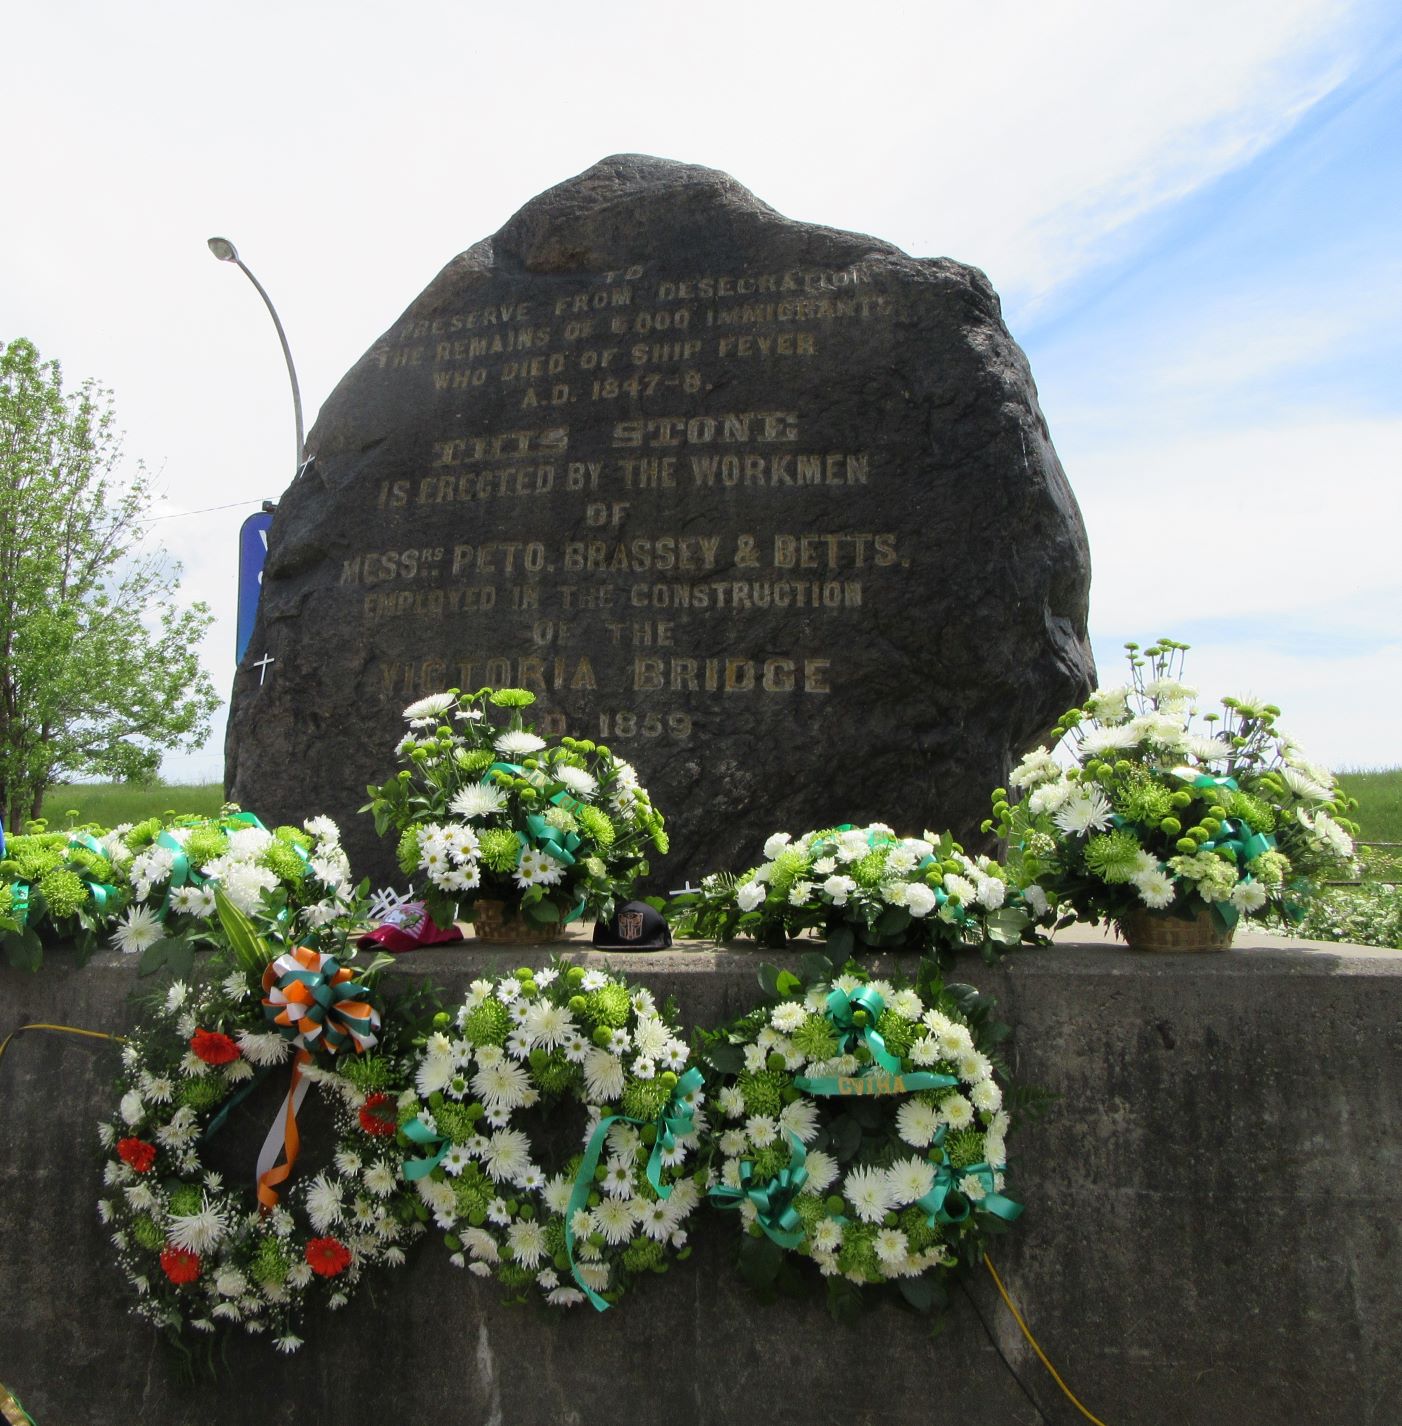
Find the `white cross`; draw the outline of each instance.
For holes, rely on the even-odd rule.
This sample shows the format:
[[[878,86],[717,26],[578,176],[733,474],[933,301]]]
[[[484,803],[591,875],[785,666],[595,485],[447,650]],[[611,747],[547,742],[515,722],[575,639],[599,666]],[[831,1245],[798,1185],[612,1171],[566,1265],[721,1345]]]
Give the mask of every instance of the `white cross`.
[[[668,893],[671,897],[683,894],[693,894],[700,891],[701,887],[696,887],[691,885],[688,877],[683,888],[673,890]]]
[[[251,666],[260,668],[260,687],[264,684],[267,666],[276,660],[265,653],[262,659],[253,662]]]

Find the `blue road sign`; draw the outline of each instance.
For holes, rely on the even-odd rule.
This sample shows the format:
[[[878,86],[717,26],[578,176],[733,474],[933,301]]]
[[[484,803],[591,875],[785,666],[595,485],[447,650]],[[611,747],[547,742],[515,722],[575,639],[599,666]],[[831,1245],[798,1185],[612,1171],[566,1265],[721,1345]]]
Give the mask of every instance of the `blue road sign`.
[[[249,516],[241,525],[239,538],[238,585],[236,648],[236,666],[242,663],[253,630],[261,589],[263,571],[266,558],[268,532],[273,516],[266,512],[259,512]]]

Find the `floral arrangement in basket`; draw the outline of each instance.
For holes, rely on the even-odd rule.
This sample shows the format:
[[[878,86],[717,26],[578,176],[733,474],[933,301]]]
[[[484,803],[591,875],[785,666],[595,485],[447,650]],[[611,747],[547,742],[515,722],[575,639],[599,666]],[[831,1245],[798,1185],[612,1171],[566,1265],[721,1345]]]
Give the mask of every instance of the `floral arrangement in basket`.
[[[444,928],[457,919],[477,920],[479,902],[502,902],[529,922],[546,928],[586,916],[609,918],[617,901],[627,900],[635,879],[647,874],[647,848],[667,851],[664,823],[630,765],[593,741],[539,736],[522,718],[536,696],[527,690],[506,688],[465,694],[455,690],[427,696],[403,710],[410,729],[396,750],[405,767],[383,785],[367,788],[377,832],[398,834],[397,858],[405,876],[424,879],[423,897],[434,922]]]
[[[404,1246],[422,1230],[401,1177],[396,1104],[406,1085],[413,1050],[399,1022],[383,1025],[369,984],[378,965],[356,972],[307,947],[271,947],[221,894],[220,907],[237,959],[221,951],[197,983],[175,980],[157,996],[124,1044],[117,1108],[98,1130],[106,1156],[98,1217],[111,1228],[115,1256],[136,1296],[132,1310],[178,1341],[227,1326],[267,1337],[282,1352],[296,1351],[309,1309],[342,1307],[370,1268],[404,1263]],[[268,1076],[287,1076],[286,1095],[273,1113],[262,1151],[237,1182],[207,1165],[208,1148],[247,1096]],[[322,1172],[289,1182],[299,1149],[298,1114],[305,1126],[314,1106],[302,1104],[312,1087],[330,1111],[337,1131],[334,1155]]]
[[[127,908],[112,927],[112,944],[125,952],[139,955],[142,975],[163,968],[178,976],[189,977],[196,945],[228,946],[214,898],[218,887],[237,910],[270,930],[293,931],[305,939],[337,923],[350,924],[355,902],[349,865],[335,821],[323,816],[308,819],[300,829],[288,825],[268,830],[256,816],[229,804],[218,818],[180,817],[166,821],[156,818],[114,829],[97,843],[108,859]]]
[[[473,982],[461,1007],[428,1040],[414,1076],[417,1091],[400,1106],[401,1142],[420,1151],[403,1170],[444,1236],[454,1264],[501,1283],[516,1301],[531,1295],[551,1306],[611,1306],[639,1273],[666,1271],[671,1259],[689,1256],[685,1225],[701,1198],[692,1161],[706,1127],[702,1077],[668,1007],[659,1007],[650,992],[602,971],[558,964]],[[570,1103],[584,1109],[583,1139],[551,1144],[531,1137],[533,1106],[549,1108],[556,1128]]]
[[[900,838],[889,826],[877,822],[865,827],[844,826],[809,832],[794,841],[788,833],[776,833],[764,843],[764,862],[736,876],[720,872],[704,877],[699,891],[680,894],[671,900],[666,911],[678,934],[722,940],[745,934],[770,947],[783,947],[788,939],[810,930],[825,936],[829,955],[842,959],[862,948],[915,949],[941,957],[964,945],[978,946],[988,960],[996,959],[999,948],[1035,938],[1034,924],[1048,913],[1047,901],[1036,885],[1026,891],[1008,881],[1005,869],[985,856],[969,857],[949,834]]]
[[[1006,1140],[1011,1120],[995,1054],[1008,1029],[994,1019],[994,1004],[969,986],[942,983],[935,962],[922,959],[914,983],[874,977],[850,961],[839,974],[827,958],[813,952],[802,958],[802,976],[767,965],[759,973],[767,1002],[725,1028],[701,1033],[703,1056],[723,1078],[713,1095],[720,1166],[708,1194],[721,1209],[739,1210],[741,1271],[762,1296],[802,1287],[796,1260],[807,1259],[820,1269],[832,1314],[847,1319],[861,1307],[863,1289],[889,1287],[918,1312],[941,1312],[947,1304],[946,1277],[962,1261],[978,1261],[988,1237],[1002,1232],[1023,1210],[1005,1194]]]
[[[1279,708],[1252,700],[1222,698],[1223,714],[1207,713],[1195,728],[1197,692],[1182,681],[1185,644],[1165,638],[1146,648],[1127,644],[1131,680],[1122,686],[1101,689],[1058,721],[1051,744],[1034,750],[1009,775],[1013,793],[998,788],[993,794],[994,818],[983,825],[1007,839],[1012,874],[1084,920],[1115,922],[1132,942],[1146,915],[1210,922],[1223,937],[1244,917],[1273,915],[1296,922],[1322,875],[1349,871],[1354,863],[1352,803],[1340,792],[1331,773],[1307,761],[1295,744],[1276,728]]]

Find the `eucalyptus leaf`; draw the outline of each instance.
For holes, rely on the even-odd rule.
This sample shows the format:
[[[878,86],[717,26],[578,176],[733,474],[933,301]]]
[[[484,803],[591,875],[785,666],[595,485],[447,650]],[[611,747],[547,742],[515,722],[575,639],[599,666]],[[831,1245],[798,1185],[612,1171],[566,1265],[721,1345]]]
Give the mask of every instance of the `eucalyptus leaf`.
[[[885,938],[898,935],[911,925],[912,917],[908,909],[901,906],[889,906],[876,921],[875,932]]]
[[[705,1057],[716,1070],[724,1074],[738,1074],[744,1071],[744,1055],[742,1046],[725,1043],[715,1043],[706,1048]]]
[[[835,973],[832,961],[820,952],[810,951],[804,953],[800,959],[800,967],[806,980],[811,984],[829,984]],[[830,937],[828,943],[831,948],[832,941]]]

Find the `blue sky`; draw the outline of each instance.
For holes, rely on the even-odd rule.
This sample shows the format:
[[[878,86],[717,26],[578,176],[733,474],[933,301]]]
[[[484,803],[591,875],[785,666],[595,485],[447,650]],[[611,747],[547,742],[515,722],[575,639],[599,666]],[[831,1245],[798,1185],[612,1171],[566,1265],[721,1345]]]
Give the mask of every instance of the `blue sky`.
[[[1402,763],[1395,710],[1402,697],[1402,583],[1396,551],[1402,442],[1402,18],[1394,5],[1333,0],[1208,0],[1127,6],[1115,0],[963,4],[718,3],[686,10],[631,1],[598,8],[545,0],[527,10],[428,0],[399,15],[363,0],[246,1],[234,16],[168,0],[53,0],[10,18],[0,72],[11,113],[26,116],[26,141],[0,214],[0,338],[27,334],[75,380],[90,374],[114,389],[129,451],[161,472],[167,495],[153,533],[184,561],[186,590],[216,609],[205,659],[221,688],[232,678],[236,532],[241,518],[291,479],[292,417],[281,353],[262,305],[238,272],[211,259],[204,239],[226,233],[275,298],[297,359],[309,424],[336,381],[445,263],[543,189],[615,151],[643,151],[723,168],[789,216],[877,234],[918,255],[948,255],[984,268],[1002,295],[1008,324],[1029,355],[1052,433],[1092,536],[1092,633],[1103,678],[1117,679],[1120,642],[1170,633],[1194,643],[1188,672],[1206,695],[1259,693],[1284,708],[1284,724],[1317,760],[1339,767]],[[222,725],[204,751],[170,760],[172,776],[218,777]]]

